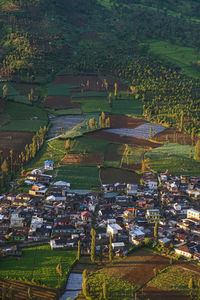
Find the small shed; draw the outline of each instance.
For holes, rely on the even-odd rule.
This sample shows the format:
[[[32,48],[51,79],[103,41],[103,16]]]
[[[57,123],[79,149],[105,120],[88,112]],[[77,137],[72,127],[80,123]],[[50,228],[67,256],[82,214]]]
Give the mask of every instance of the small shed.
[[[51,161],[48,160],[44,162],[44,169],[47,170],[53,170],[54,164],[54,163],[55,162]]]

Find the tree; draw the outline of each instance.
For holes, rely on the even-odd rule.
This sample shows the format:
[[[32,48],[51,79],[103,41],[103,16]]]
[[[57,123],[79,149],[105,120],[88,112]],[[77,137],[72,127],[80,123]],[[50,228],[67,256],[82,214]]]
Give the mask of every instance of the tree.
[[[33,103],[34,97],[34,92],[33,88],[31,88],[30,93],[28,95],[29,100],[32,104]]]
[[[117,96],[117,91],[118,87],[117,83],[114,83],[114,93],[115,99]]]
[[[71,141],[70,139],[67,139],[65,145],[65,149],[68,150],[70,149]]]
[[[96,248],[95,250],[96,246],[96,231],[92,228],[90,233],[91,235],[91,239],[92,237],[91,242],[91,262],[94,263],[95,261],[95,252]]]
[[[112,245],[112,237],[110,233],[109,240],[109,261],[112,261],[113,260],[113,256]]]
[[[194,145],[195,137],[195,127],[193,127],[191,133],[192,147]]]
[[[194,159],[198,161],[199,163],[200,161],[200,139],[198,139],[198,140],[195,147]]]
[[[108,116],[105,121],[105,126],[106,128],[110,128],[110,118]]]
[[[32,299],[32,291],[30,287],[29,287],[27,291],[27,295],[28,299]]]
[[[56,270],[58,275],[58,285],[60,288],[61,283],[61,279],[63,274],[62,265],[60,263],[56,266]]]
[[[77,260],[80,260],[81,250],[80,243],[80,239],[78,242],[77,258]]]
[[[1,169],[3,173],[8,174],[9,170],[8,168],[8,164],[6,159],[5,158],[1,166]]]
[[[88,295],[88,275],[87,270],[84,270],[82,275],[83,277],[82,286],[82,290],[85,297],[89,296]]]
[[[192,299],[192,297],[194,286],[193,278],[191,277],[189,280],[188,284],[188,288],[190,292],[190,296]]]
[[[5,99],[7,96],[8,89],[6,84],[4,85],[3,86],[3,98]]]
[[[154,226],[154,237],[156,241],[158,238],[158,222],[156,222]]]
[[[104,300],[108,300],[108,291],[107,286],[105,281],[103,284],[103,298]]]
[[[183,129],[183,123],[184,117],[184,113],[182,110],[180,114],[180,119],[179,130],[182,131]]]

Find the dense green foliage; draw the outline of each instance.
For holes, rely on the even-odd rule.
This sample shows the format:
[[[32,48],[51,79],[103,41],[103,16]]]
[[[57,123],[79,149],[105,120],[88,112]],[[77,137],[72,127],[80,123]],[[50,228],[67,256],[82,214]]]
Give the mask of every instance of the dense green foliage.
[[[23,249],[23,254],[21,258],[14,258],[12,257],[1,260],[1,265],[0,274],[1,278],[9,278],[18,279],[22,278],[27,281],[31,281],[33,280],[41,284],[49,285],[56,288],[58,281],[56,270],[56,266],[61,263],[63,271],[63,275],[61,281],[63,285],[70,267],[76,258],[76,251],[61,251],[63,250],[54,251],[50,250],[50,246],[43,246],[28,248]]]

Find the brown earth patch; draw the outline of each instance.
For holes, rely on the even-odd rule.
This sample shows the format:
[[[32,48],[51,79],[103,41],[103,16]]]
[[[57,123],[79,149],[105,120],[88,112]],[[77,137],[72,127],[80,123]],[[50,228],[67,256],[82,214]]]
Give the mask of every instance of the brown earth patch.
[[[191,298],[187,295],[185,295],[175,291],[170,291],[162,290],[157,288],[151,287],[144,287],[142,291],[138,292],[137,295],[140,298],[138,299],[147,300],[149,299],[154,300],[188,300]]]
[[[192,140],[190,135],[179,131],[174,129],[167,129],[155,135],[154,138],[156,141],[167,142],[177,143],[185,145],[192,145]],[[195,144],[198,138],[196,136],[194,143]]]
[[[152,278],[156,275],[154,275],[154,270],[155,268],[158,272],[159,271],[165,268],[169,265],[169,260],[168,258],[155,254],[151,259],[146,261],[135,268],[132,269],[123,276],[120,278],[123,280],[128,281],[139,286],[142,286]]]
[[[125,144],[133,145],[135,147],[142,147],[140,146],[147,148],[156,148],[161,146],[162,144],[154,142],[144,139],[134,138],[136,137],[121,136],[117,134],[112,133],[101,130],[102,131],[98,131],[85,134],[86,136],[93,137],[93,138],[107,140],[111,142]]]
[[[58,292],[56,289],[52,288],[46,288],[21,282],[19,282],[12,280],[8,280],[0,279],[0,295],[2,295],[2,288],[4,285],[7,290],[11,287],[12,287],[14,295],[14,299],[19,300],[27,300],[28,289],[30,288],[31,290],[32,295],[34,299],[44,299],[44,300],[48,299],[50,300],[57,299],[58,293]]]
[[[46,107],[50,107],[55,109],[64,108],[75,108],[73,107],[79,108],[80,106],[81,105],[74,103],[76,104],[72,103],[71,104],[71,100],[70,96],[48,96],[45,98],[44,105]]]
[[[125,168],[131,169],[134,170],[141,171],[142,167],[142,164],[130,164],[122,163],[122,167]]]
[[[61,164],[62,165],[76,164],[93,165],[103,165],[104,161],[104,155],[102,154],[68,154],[62,159]]]
[[[121,115],[109,115],[110,118],[110,122],[111,128],[136,128],[136,127],[145,123],[146,123],[146,121],[141,119],[133,118],[127,116]]]
[[[138,174],[131,171],[115,168],[102,168],[100,171],[100,175],[102,183],[105,184],[110,184],[118,182],[121,183],[128,183],[139,184],[141,176]]]
[[[35,133],[27,132],[0,132],[0,150],[3,151],[2,155],[3,157],[7,157],[9,155],[9,151],[10,149],[14,150],[14,155],[16,155],[21,152],[24,151],[26,144],[30,144],[32,142],[32,138],[34,134]]]
[[[103,83],[102,82],[98,75],[86,75],[82,76],[64,75],[65,76],[60,76],[55,79],[56,80],[51,83],[56,84],[67,84],[75,86],[86,86],[87,82],[88,80],[89,82],[89,87],[95,86],[96,88],[97,82]]]

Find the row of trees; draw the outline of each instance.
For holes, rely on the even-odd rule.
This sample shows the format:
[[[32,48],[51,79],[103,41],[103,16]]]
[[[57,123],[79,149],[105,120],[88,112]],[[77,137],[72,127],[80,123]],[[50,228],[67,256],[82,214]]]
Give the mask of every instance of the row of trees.
[[[9,152],[9,155],[2,160],[1,163],[0,186],[0,191],[3,191],[7,186],[10,181],[15,175],[19,170],[23,170],[24,165],[28,163],[30,160],[34,158],[36,154],[40,149],[44,142],[47,129],[45,125],[43,128],[41,126],[39,131],[34,135],[32,139],[32,143],[28,145],[27,143],[24,149],[24,150],[19,153],[15,152],[12,148]]]

